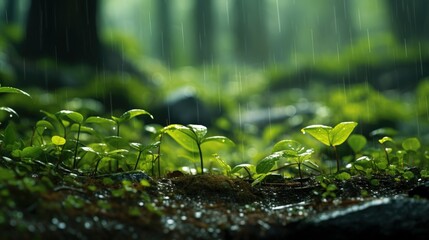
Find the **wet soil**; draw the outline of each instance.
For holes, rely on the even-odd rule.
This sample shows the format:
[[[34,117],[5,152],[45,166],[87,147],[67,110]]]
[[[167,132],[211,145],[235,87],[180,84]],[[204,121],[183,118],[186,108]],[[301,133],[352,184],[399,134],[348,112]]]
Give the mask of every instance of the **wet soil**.
[[[1,239],[187,239],[278,239],[283,237],[289,226],[323,212],[345,208],[375,199],[398,197],[396,196],[413,197],[409,194],[419,183],[418,179],[407,181],[387,175],[372,176],[379,183],[375,185],[363,176],[356,176],[346,181],[334,181],[337,188],[330,196],[324,196],[326,190],[313,178],[308,178],[302,181],[291,179],[278,183],[264,183],[254,186],[248,180],[217,175],[185,175],[178,173],[160,179],[150,180],[151,187],[143,180],[146,176],[127,179],[125,183],[112,177],[92,177],[59,179],[50,189],[42,191],[14,186],[8,186],[9,193],[13,195],[13,203],[7,203],[3,211],[4,215],[0,221]],[[40,176],[32,176],[35,180],[42,181]]]

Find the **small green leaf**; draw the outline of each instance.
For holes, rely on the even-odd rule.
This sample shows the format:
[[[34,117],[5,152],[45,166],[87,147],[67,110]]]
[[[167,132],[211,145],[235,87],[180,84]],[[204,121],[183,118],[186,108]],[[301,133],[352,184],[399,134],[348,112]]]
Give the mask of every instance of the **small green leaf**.
[[[162,131],[167,134],[183,147],[189,151],[194,152],[198,152],[197,139],[196,140],[197,137],[193,131],[188,127],[178,124],[173,124],[165,127]]]
[[[14,93],[23,95],[31,98],[30,94],[29,94],[26,92],[22,90],[16,88],[10,87],[0,87],[0,93]]]
[[[420,142],[417,138],[413,137],[415,138],[409,138],[405,139],[402,143],[402,147],[407,151],[417,151],[421,146]]]
[[[54,135],[51,139],[52,143],[58,146],[61,146],[65,144],[66,143],[66,139],[60,136],[55,135],[55,137]]]
[[[380,144],[383,144],[387,142],[391,142],[394,143],[394,140],[391,138],[386,136],[384,137],[383,138],[378,140]]]
[[[200,142],[202,141],[207,133],[207,127],[206,127],[202,125],[188,124],[190,125],[187,125],[191,130],[197,137],[197,141]]]
[[[365,147],[367,143],[367,139],[363,135],[359,134],[353,134],[348,138],[347,142],[349,146],[350,146],[354,153],[358,153],[359,152]]]
[[[39,128],[48,129],[52,129],[50,130],[54,129],[54,126],[49,122],[45,120],[40,120],[36,123],[36,127]]]
[[[142,109],[134,109],[130,110],[121,115],[119,118],[113,117],[112,117],[115,121],[122,122],[129,120],[137,116],[142,115],[149,115],[153,120],[153,116],[148,112]]]
[[[357,124],[356,122],[341,122],[334,127],[330,133],[331,145],[334,146],[340,145],[345,142],[350,135],[353,131]]]
[[[350,174],[346,172],[344,172],[337,174],[335,177],[336,179],[341,180],[347,180],[351,179],[351,175]]]
[[[301,129],[301,132],[304,134],[308,133],[322,143],[328,146],[331,146],[330,133],[332,131],[332,127],[323,125],[311,125]]]
[[[61,119],[70,121],[74,123],[82,124],[84,118],[80,113],[68,110],[62,110],[56,113],[56,115]]]
[[[263,173],[268,173],[274,166],[276,161],[280,160],[283,156],[283,151],[281,151],[273,153],[259,161],[256,166],[256,171],[258,174]]]
[[[30,147],[25,147],[21,152],[21,157],[26,158],[35,158],[39,157],[42,153],[43,152],[41,148],[38,146],[28,146]]]
[[[127,140],[121,137],[115,136],[108,136],[110,137],[106,137],[104,140],[107,144],[115,148],[128,148],[129,144]]]
[[[272,152],[276,152],[284,150],[291,150],[297,153],[301,152],[305,149],[304,148],[299,142],[292,140],[281,140],[275,144],[272,150]]]
[[[231,146],[235,145],[233,141],[226,137],[222,136],[213,136],[205,138],[204,138],[201,143],[201,144],[204,143],[211,142],[215,141],[213,142],[218,142],[224,144],[231,145]]]
[[[240,165],[236,165],[231,171],[231,173],[235,173],[243,169],[247,169],[250,173],[254,173],[256,168],[255,167],[253,164],[238,164]]]
[[[12,108],[6,107],[0,107],[0,110],[3,111],[7,112],[7,113],[11,114],[10,117],[12,117],[12,114],[18,117],[19,117],[18,113],[14,110]]]
[[[89,123],[102,124],[106,124],[115,125],[115,121],[114,121],[111,119],[101,117],[97,116],[90,116],[92,117],[88,117],[85,121],[85,123]]]

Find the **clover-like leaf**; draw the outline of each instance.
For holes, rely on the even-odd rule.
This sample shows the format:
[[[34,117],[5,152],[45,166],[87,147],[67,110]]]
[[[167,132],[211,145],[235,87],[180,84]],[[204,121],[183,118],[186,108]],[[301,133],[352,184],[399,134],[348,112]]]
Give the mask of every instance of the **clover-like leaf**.
[[[54,135],[56,136],[52,136],[51,140],[54,145],[61,146],[65,144],[66,143],[66,139],[60,136]]]
[[[348,138],[347,142],[349,146],[350,146],[354,153],[358,153],[359,152],[365,147],[367,143],[367,139],[363,135],[359,134],[353,134]]]
[[[358,124],[355,122],[341,122],[333,128],[329,126],[321,125],[311,125],[306,127],[300,130],[304,133],[308,133],[322,143],[328,146],[336,146],[341,144],[346,141],[354,129]]]
[[[409,138],[405,139],[402,143],[402,147],[407,151],[417,151],[421,146],[420,142],[417,138],[413,137],[414,138]]]
[[[322,143],[328,146],[331,146],[330,132],[332,131],[332,127],[323,125],[311,125],[301,129],[301,132],[304,134],[308,133],[309,134]]]
[[[341,122],[334,127],[330,133],[330,137],[331,143],[329,143],[333,146],[342,145],[340,144],[344,143],[353,131],[356,126],[357,126],[357,122]]]

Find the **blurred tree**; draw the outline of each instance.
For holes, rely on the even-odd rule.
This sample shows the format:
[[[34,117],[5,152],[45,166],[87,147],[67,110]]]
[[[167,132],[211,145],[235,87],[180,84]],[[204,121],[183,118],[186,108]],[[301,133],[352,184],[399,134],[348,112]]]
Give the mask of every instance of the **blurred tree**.
[[[258,64],[264,63],[268,57],[268,32],[266,24],[265,1],[261,0],[236,0],[234,5],[235,17],[234,31],[235,35],[235,47],[237,56],[241,61]]]
[[[211,61],[213,57],[213,21],[212,4],[213,4],[212,0],[205,0],[203,1],[199,0],[195,0],[194,12],[195,16],[195,27],[196,35],[195,33],[196,43],[196,64],[203,64]]]
[[[48,57],[67,63],[83,63],[95,65],[99,64],[101,60],[101,45],[98,33],[97,21],[98,5],[98,0],[64,0],[60,1],[54,0],[32,0],[27,17],[27,22],[25,30],[24,38],[21,44],[21,55],[26,58],[33,59]]]
[[[17,18],[17,11],[16,13],[17,7],[17,1],[15,0],[6,0],[4,4],[4,8],[3,8],[1,13],[2,17],[1,20],[5,22],[7,24],[16,22]]]
[[[393,31],[395,35],[399,41],[407,41],[409,42],[423,40],[429,40],[429,28],[427,27],[429,23],[429,17],[428,13],[429,9],[429,1],[425,0],[385,0],[390,17],[391,25]]]
[[[157,0],[157,8],[158,14],[157,12],[159,26],[158,35],[159,39],[158,40],[158,53],[160,54],[160,58],[169,66],[171,65],[172,55],[171,48],[172,44],[171,37],[171,3],[167,0]]]

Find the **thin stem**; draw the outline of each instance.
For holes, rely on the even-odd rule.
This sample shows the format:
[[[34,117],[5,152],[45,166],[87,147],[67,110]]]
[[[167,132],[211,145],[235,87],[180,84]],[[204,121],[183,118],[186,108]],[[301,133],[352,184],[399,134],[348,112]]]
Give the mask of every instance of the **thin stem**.
[[[119,138],[119,126],[120,126],[118,121],[117,123],[116,121],[116,134]]]
[[[303,180],[302,176],[301,165],[298,161],[297,165],[298,163],[298,168],[300,180],[301,187],[303,185],[302,180]]]
[[[332,146],[334,150],[336,156],[337,168],[337,172],[341,171],[340,170],[340,161],[339,157],[338,152],[335,146]]]
[[[161,158],[161,148],[162,138],[163,134],[161,132],[160,137],[160,143],[158,149],[158,165],[157,163],[158,167],[158,176],[160,179],[161,173],[161,164],[160,166]]]
[[[79,141],[79,139],[81,128],[81,124],[78,124],[78,129],[76,142],[75,147],[74,157],[73,164],[73,169],[76,169],[77,162],[76,161],[77,157],[77,153]]]
[[[136,169],[138,165],[138,163],[140,159],[142,151],[139,151],[139,152],[136,163],[135,164],[134,170],[136,170]]]
[[[203,157],[200,143],[197,142],[197,144],[199,152],[200,159],[201,165],[201,173],[203,176],[204,172],[203,159]]]

